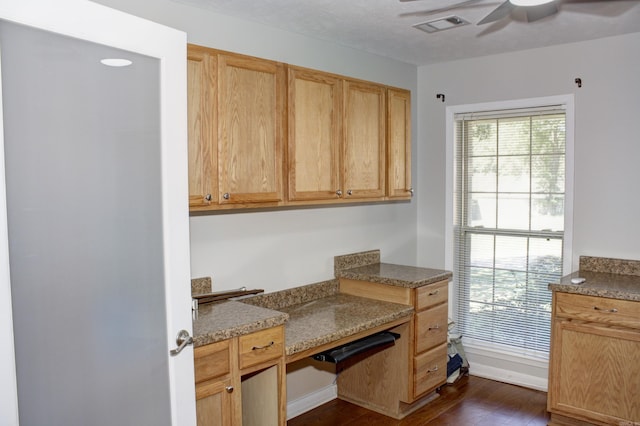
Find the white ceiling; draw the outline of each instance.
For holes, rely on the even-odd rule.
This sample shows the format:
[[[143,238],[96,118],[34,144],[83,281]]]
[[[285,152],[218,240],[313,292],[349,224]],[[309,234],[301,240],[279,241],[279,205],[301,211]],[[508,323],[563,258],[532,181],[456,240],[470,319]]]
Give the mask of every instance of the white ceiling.
[[[178,2],[253,21],[303,35],[325,40],[417,65],[423,65],[453,60],[593,39],[635,32],[640,32],[640,0],[556,0],[560,13],[528,24],[518,9],[505,19],[481,26],[474,25],[499,5],[504,0],[482,0],[472,6],[426,16],[422,12],[455,4],[462,0],[421,0],[406,2],[395,0],[173,0]],[[455,14],[472,24],[429,34],[414,28],[412,25]]]

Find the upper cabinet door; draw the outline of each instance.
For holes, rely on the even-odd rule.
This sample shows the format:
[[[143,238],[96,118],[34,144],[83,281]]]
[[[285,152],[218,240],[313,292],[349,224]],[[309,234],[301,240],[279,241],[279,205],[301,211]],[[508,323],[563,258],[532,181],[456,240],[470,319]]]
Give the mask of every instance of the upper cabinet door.
[[[216,57],[204,49],[189,45],[187,57],[187,84],[189,89],[188,104],[188,159],[189,181],[189,208],[207,206],[217,202],[217,186],[218,182],[217,169],[217,148],[215,140],[217,130],[216,115],[214,114],[216,89],[216,74],[215,69]]]
[[[237,204],[278,202],[282,200],[282,155],[284,134],[283,129],[285,70],[281,63],[237,55],[222,54],[218,56],[218,144],[219,204]]]
[[[339,158],[339,151],[341,136],[342,79],[325,73],[293,67],[289,67],[288,74],[288,199],[296,201],[305,200],[323,200],[339,198],[341,193]]]
[[[391,198],[411,198],[413,194],[413,190],[411,182],[411,108],[410,91],[391,88],[387,90],[387,142],[388,146],[387,157],[387,195]]]
[[[345,198],[379,198],[385,196],[385,114],[385,87],[371,83],[346,80],[344,84],[344,142],[342,152],[343,158],[342,162]]]

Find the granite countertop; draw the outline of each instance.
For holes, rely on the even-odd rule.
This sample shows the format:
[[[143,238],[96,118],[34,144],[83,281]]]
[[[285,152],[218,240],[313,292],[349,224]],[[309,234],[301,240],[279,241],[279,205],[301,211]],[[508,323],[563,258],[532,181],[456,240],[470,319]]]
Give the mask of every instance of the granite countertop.
[[[367,265],[346,269],[336,271],[336,277],[384,284],[410,288],[416,288],[444,280],[449,280],[452,276],[452,272],[444,270],[409,266],[384,263],[376,263]]]
[[[193,322],[194,348],[208,344],[284,324],[290,317],[285,313],[261,307],[248,305],[237,301],[227,301],[223,302],[201,305]]]
[[[367,298],[337,293],[332,295],[300,304],[282,308],[283,312],[289,315],[289,320],[285,327],[285,339],[286,345],[285,352],[287,356],[350,336],[363,331],[412,315],[413,311],[412,306],[374,300]]]
[[[580,256],[579,270],[561,278],[558,283],[549,284],[549,289],[555,291],[593,296],[604,297],[623,300],[640,301],[640,261],[584,256]],[[580,284],[573,284],[570,279],[580,277],[586,280]]]
[[[381,263],[379,249],[335,257],[334,261],[335,279],[234,301],[230,301],[200,306],[193,322],[194,343],[196,347],[280,325],[285,323],[285,352],[288,356],[368,330],[413,315],[413,306],[399,304],[339,293],[338,278],[348,278],[410,288],[419,287],[452,278],[452,272],[442,270]],[[193,279],[192,286],[199,291],[211,291],[211,279]]]
[[[549,285],[549,289],[555,291],[625,300],[640,301],[640,276],[588,271],[577,271],[566,276],[562,277],[559,283],[554,283]],[[571,283],[571,279],[578,277],[585,278],[585,282],[581,284],[575,284]]]

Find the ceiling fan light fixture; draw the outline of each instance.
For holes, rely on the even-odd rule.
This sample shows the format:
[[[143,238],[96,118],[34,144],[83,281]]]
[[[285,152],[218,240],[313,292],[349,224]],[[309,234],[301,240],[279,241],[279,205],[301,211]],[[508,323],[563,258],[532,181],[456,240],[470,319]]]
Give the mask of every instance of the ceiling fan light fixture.
[[[518,6],[536,6],[545,4],[553,2],[555,0],[509,0],[513,5]]]

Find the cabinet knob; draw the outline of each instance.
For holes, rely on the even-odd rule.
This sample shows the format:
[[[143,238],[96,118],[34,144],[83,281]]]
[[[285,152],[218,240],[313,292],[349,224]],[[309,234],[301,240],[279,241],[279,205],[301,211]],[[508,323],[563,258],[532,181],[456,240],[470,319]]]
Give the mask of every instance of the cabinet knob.
[[[227,393],[232,393],[234,391],[234,387],[232,386],[226,386],[225,389]]]
[[[223,197],[225,200],[229,200],[230,198],[230,193],[225,193],[224,192]]]
[[[354,193],[352,191],[350,188],[347,192],[347,195],[350,196]]]
[[[339,197],[341,197],[343,193],[342,190],[338,189],[336,192],[336,195]]]
[[[212,198],[211,194],[206,194],[204,198],[206,200],[204,201],[211,202]]]
[[[410,194],[412,198],[414,194],[414,190],[412,187],[408,189],[409,194],[410,192]]]

